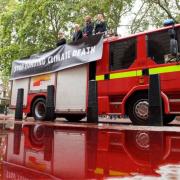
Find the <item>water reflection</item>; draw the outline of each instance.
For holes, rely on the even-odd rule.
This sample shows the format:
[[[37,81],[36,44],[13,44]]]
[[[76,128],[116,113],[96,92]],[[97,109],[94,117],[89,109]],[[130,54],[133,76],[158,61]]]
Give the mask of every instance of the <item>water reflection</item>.
[[[62,127],[39,125],[26,125],[24,126],[16,124],[13,131],[9,131],[7,137],[7,141],[4,140],[5,146],[7,145],[6,152],[6,156],[3,157],[2,166],[3,170],[2,174],[4,179],[65,179],[83,179],[112,177],[125,178],[125,177],[143,179],[144,176],[167,178],[180,177],[180,133],[176,132],[159,132],[137,131],[131,131],[125,130],[121,131],[115,130],[108,130],[92,128],[80,128]]]
[[[7,142],[7,137],[5,133],[4,135],[4,133],[0,131],[0,179],[2,179],[2,175],[3,173],[2,169],[3,165],[2,164],[2,160],[5,159],[6,152]]]

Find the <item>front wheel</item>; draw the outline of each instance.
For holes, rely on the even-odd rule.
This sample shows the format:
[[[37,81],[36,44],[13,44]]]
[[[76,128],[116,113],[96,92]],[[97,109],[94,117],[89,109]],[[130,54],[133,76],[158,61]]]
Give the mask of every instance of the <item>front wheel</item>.
[[[138,125],[148,125],[149,104],[148,99],[148,95],[147,93],[144,93],[136,95],[132,98],[131,98],[127,105],[127,110],[129,117],[133,124]],[[163,114],[163,124],[165,125],[169,123],[175,119],[175,116],[173,115],[167,115]]]
[[[148,123],[148,109],[149,105],[148,100],[148,95],[144,93],[144,94],[139,95],[135,95],[132,99],[131,98],[127,105],[127,110],[129,117],[133,124],[138,125],[147,125]]]

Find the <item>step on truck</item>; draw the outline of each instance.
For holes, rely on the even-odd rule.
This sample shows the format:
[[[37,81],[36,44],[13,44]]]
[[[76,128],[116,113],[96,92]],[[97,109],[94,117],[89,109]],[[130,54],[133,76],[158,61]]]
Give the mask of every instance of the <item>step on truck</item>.
[[[179,80],[180,76],[180,24],[175,24],[169,21],[164,27],[152,31],[144,32],[124,37],[111,37],[103,39],[98,36],[93,36],[89,38],[83,39],[79,42],[74,44],[64,45],[44,54],[36,55],[29,58],[13,62],[11,83],[12,81],[11,107],[15,109],[17,93],[17,89],[24,88],[24,111],[28,116],[32,116],[37,120],[44,120],[45,116],[45,105],[47,93],[47,85],[55,85],[55,112],[57,116],[64,117],[71,121],[78,121],[86,116],[88,101],[88,81],[94,79],[97,81],[98,105],[98,111],[99,115],[128,115],[133,124],[146,125],[148,120],[148,98],[149,76],[155,74],[160,74],[160,79],[161,93],[163,112],[163,118],[164,124],[170,123],[180,112],[180,84]]]

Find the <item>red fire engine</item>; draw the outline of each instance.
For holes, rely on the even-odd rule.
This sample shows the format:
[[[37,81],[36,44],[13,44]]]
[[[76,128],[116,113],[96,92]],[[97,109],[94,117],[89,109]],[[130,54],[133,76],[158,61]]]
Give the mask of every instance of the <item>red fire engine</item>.
[[[173,27],[166,27],[154,31],[142,33],[125,38],[121,38],[113,40],[108,40],[104,42],[103,57],[101,61],[97,61],[96,72],[96,79],[98,82],[98,92],[99,114],[127,114],[134,124],[146,124],[148,117],[148,85],[149,75],[156,74],[160,74],[161,88],[161,93],[163,104],[164,124],[171,122],[180,111],[180,85],[179,81],[180,73],[180,66],[178,62],[170,56],[170,44],[171,38],[170,31]],[[180,48],[180,24],[175,26],[176,38]]]
[[[180,47],[180,24],[175,25],[170,25],[153,31],[140,33],[126,37],[113,37],[105,39],[103,45],[103,52],[102,59],[96,62],[96,75],[94,77],[98,83],[98,111],[100,115],[106,114],[111,115],[128,115],[133,123],[143,125],[147,123],[148,115],[148,86],[149,76],[155,74],[160,74],[161,90],[161,94],[163,105],[163,116],[164,124],[171,122],[180,112],[180,85],[179,81],[180,73],[178,46]],[[32,116],[39,120],[43,120],[45,112],[45,106],[46,92],[42,87],[42,90],[37,88],[41,82],[45,82],[48,81],[48,85],[55,82],[56,92],[56,111],[55,113],[67,118],[69,120],[77,121],[85,117],[87,109],[87,80],[89,76],[87,65],[72,70],[60,71],[60,75],[50,74],[32,77],[31,80],[14,80],[13,83],[11,105],[15,107],[15,100],[12,99],[16,97],[17,88],[28,87],[25,91],[24,108],[24,112]],[[70,80],[68,74],[76,80]],[[48,87],[46,83],[43,87]],[[71,111],[72,107],[75,108]],[[60,80],[56,80],[60,77]]]

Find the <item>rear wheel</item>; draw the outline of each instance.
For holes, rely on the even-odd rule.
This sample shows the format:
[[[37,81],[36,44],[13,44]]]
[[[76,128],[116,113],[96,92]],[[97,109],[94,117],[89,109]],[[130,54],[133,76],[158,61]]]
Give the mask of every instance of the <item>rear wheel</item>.
[[[69,114],[71,115],[66,115],[65,118],[70,122],[78,122],[84,118],[86,116],[84,115],[77,115],[79,114],[75,115]]]
[[[149,109],[148,94],[146,93],[141,93],[143,94],[139,94],[135,95],[132,99],[131,98],[127,105],[127,110],[129,117],[133,124],[138,125],[148,125],[148,114],[149,112],[148,107]],[[169,123],[174,120],[175,116],[173,115],[165,115],[164,113],[163,118],[163,124],[165,125]]]
[[[46,114],[46,100],[43,98],[39,98],[35,100],[32,107],[32,114],[35,120],[45,120]]]

